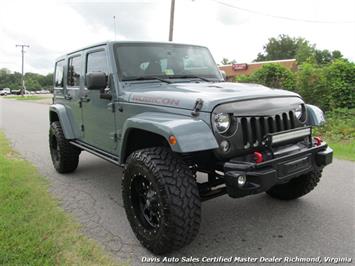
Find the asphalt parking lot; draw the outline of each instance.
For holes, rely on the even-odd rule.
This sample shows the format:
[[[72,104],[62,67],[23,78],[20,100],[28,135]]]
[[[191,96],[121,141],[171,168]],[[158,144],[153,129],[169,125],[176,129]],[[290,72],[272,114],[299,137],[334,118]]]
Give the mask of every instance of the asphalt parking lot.
[[[231,257],[318,257],[355,257],[355,163],[335,159],[333,164],[326,168],[320,183],[314,191],[301,199],[289,202],[276,201],[264,194],[238,199],[232,199],[226,196],[204,202],[202,206],[202,222],[199,235],[192,244],[170,255],[176,257]],[[35,164],[43,175],[47,176],[51,183],[51,191],[60,201],[63,207],[82,223],[85,233],[100,243],[109,251],[120,260],[131,260],[134,265],[142,264],[142,257],[153,257],[153,255],[141,247],[130,228],[123,208],[120,183],[122,174],[121,169],[107,162],[86,153],[82,153],[77,171],[68,175],[60,175],[52,168],[48,147],[48,105],[0,99],[0,127],[13,144],[14,148],[26,158]]]

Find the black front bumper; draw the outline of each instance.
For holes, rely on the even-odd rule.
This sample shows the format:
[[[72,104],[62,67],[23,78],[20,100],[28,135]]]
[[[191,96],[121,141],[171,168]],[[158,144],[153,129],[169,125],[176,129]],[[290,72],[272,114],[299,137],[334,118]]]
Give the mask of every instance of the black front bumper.
[[[275,185],[285,183],[299,176],[313,171],[322,169],[323,167],[332,162],[333,153],[332,149],[327,146],[324,142],[322,145],[309,148],[305,148],[295,153],[289,154],[260,163],[255,163],[233,160],[233,159],[224,164],[224,176],[228,195],[234,198],[241,197],[248,195],[264,192],[268,190]],[[244,185],[238,185],[238,178],[245,175],[246,181]]]

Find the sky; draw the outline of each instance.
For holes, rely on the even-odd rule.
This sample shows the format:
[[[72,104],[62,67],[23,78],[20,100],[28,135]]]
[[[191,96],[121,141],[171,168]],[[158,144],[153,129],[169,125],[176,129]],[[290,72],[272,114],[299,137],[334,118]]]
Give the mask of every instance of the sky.
[[[235,60],[240,63],[248,63],[255,59],[258,53],[263,51],[263,47],[269,38],[282,34],[287,34],[293,37],[303,37],[316,45],[317,49],[340,50],[346,58],[355,61],[355,0],[199,0],[176,0],[174,30],[174,42],[197,44],[209,47],[217,63],[224,57]],[[45,74],[52,72],[55,58],[72,50],[103,41],[114,40],[167,41],[169,32],[170,0],[152,0],[80,1],[29,1],[6,0],[1,2],[0,9],[0,68],[7,68],[13,71],[21,72],[21,55],[20,48],[16,48],[15,44],[26,44],[30,45],[25,54],[25,72],[34,72]],[[116,17],[116,37],[115,35],[113,15]]]

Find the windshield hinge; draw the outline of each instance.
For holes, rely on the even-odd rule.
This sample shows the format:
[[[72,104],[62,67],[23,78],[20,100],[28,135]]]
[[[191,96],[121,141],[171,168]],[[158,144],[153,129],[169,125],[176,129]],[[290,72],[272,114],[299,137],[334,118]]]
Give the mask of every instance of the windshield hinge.
[[[195,105],[193,111],[191,113],[192,116],[198,116],[200,111],[202,108],[203,104],[203,100],[201,98],[197,98],[199,99],[196,99]]]
[[[112,104],[112,112],[115,113],[116,111],[116,106],[114,102]]]

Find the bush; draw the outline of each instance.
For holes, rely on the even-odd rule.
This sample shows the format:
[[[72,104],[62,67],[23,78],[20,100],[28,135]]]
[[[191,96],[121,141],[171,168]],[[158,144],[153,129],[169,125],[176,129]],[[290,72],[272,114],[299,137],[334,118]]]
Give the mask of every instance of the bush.
[[[326,121],[325,125],[315,129],[315,134],[320,135],[329,141],[347,143],[353,141],[355,137],[355,109],[339,108],[326,112]]]
[[[342,60],[336,60],[331,64],[324,67],[324,72],[323,74],[326,81],[326,85],[329,92],[329,104],[330,109],[337,108],[355,108],[355,64]]]
[[[300,94],[304,99],[308,103],[316,105],[325,110],[330,110],[338,108],[355,108],[355,64],[342,59],[338,59],[327,65],[321,66],[310,63],[305,63],[299,66],[299,70],[295,74],[279,64],[267,64],[249,76],[240,76],[236,78],[236,82],[258,83],[274,88],[282,88],[294,91]]]
[[[237,77],[236,81],[241,82],[252,83],[256,83],[264,85],[273,88],[281,88],[285,89],[294,90],[296,85],[294,74],[288,69],[278,64],[265,64],[258,70],[252,74],[248,76],[241,76]]]
[[[326,86],[326,80],[323,73],[323,69],[315,65],[308,63],[300,65],[299,70],[296,74],[296,91],[304,98],[305,102],[321,107],[323,109],[329,109],[330,95],[328,86]]]

